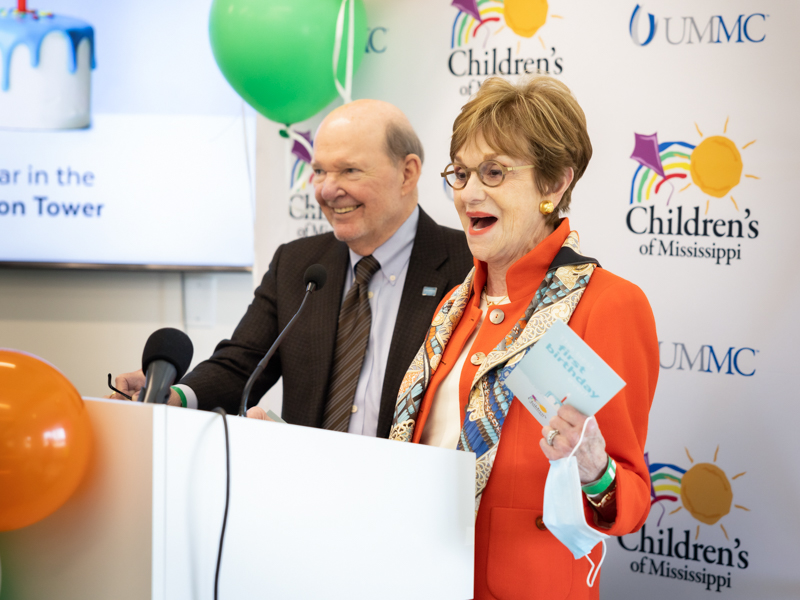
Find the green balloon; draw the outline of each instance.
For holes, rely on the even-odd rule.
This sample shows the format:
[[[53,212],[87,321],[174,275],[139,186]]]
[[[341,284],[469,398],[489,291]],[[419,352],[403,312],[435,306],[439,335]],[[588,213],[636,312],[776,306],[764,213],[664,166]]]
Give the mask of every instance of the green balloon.
[[[213,0],[209,23],[210,41],[214,57],[225,78],[244,100],[268,119],[285,124],[296,123],[312,117],[338,96],[333,75],[333,58],[336,26],[341,0]],[[362,0],[355,0],[353,73],[357,70],[365,51],[367,31],[366,11]],[[349,6],[346,11],[337,73],[339,81],[344,85],[349,23]]]

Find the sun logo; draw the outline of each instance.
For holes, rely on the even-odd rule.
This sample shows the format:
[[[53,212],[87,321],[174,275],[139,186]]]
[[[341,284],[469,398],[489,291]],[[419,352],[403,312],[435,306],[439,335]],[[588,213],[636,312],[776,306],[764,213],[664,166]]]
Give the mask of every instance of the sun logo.
[[[714,198],[721,198],[727,195],[740,183],[744,168],[741,151],[754,144],[756,140],[749,141],[739,149],[733,141],[724,135],[716,135],[705,138],[697,146],[686,142],[658,142],[657,132],[651,135],[635,134],[635,146],[630,158],[636,160],[640,165],[635,172],[631,187],[630,204],[650,199],[651,195],[659,193],[662,184],[671,180],[690,179],[678,192],[684,192],[694,184],[705,194]],[[670,192],[667,202],[667,207],[676,189],[670,181]],[[705,215],[709,213],[710,199],[706,199]],[[739,205],[731,194],[730,199],[737,211]],[[695,127],[700,137],[705,137],[696,122]],[[723,134],[727,133],[729,118],[725,122]],[[756,175],[744,174],[746,178],[759,179]]]
[[[519,37],[532,38],[545,24],[548,18],[563,19],[560,15],[549,14],[549,3],[545,0],[453,0],[451,5],[460,10],[454,19],[451,36],[451,49],[468,43],[478,36],[479,31],[484,31],[483,45],[485,47],[491,35],[496,35],[507,27]],[[547,48],[543,38],[537,36],[543,48]]]
[[[677,502],[679,498],[682,505],[671,511],[669,516],[685,509],[699,522],[709,525],[714,525],[730,512],[732,507],[746,511],[751,509],[733,503],[733,494],[731,482],[747,474],[743,472],[733,476],[730,481],[724,471],[715,464],[709,463],[695,463],[689,451],[685,449],[688,458],[693,465],[688,471],[670,463],[649,463],[648,454],[645,454],[651,476],[651,506],[659,505],[663,510],[658,522],[659,527],[666,511],[661,502]],[[724,525],[719,525],[727,540],[729,537]],[[714,453],[714,463],[716,463],[719,451],[719,445]],[[698,524],[695,539],[698,539],[701,526]]]
[[[732,140],[726,137],[718,135],[706,138],[697,145],[690,156],[690,169],[692,182],[700,188],[705,194],[718,198],[724,197],[735,187],[740,183],[743,169],[743,164],[740,152]],[[743,146],[742,150],[746,149],[757,140],[753,140]],[[725,122],[723,133],[727,133],[729,118]],[[696,129],[701,138],[705,137],[696,123]],[[738,206],[734,198],[729,197],[738,211]],[[746,177],[758,179],[755,175],[746,175]],[[709,200],[705,206],[707,213]]]
[[[505,18],[506,24],[513,32],[522,37],[530,38],[545,24],[548,14],[548,2],[545,0],[506,0],[505,5]]]

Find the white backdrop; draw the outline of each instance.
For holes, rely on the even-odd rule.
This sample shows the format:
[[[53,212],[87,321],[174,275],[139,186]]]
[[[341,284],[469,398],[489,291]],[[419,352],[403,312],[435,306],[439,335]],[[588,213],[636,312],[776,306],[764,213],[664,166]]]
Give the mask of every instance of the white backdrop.
[[[355,96],[390,100],[406,112],[423,140],[427,156],[420,185],[421,205],[438,221],[458,228],[457,216],[437,174],[448,161],[450,127],[459,109],[489,73],[540,66],[569,84],[586,112],[595,155],[574,196],[571,224],[581,233],[584,252],[643,289],[652,303],[661,342],[661,374],[652,410],[647,450],[653,478],[653,506],[644,530],[611,542],[600,589],[604,598],[696,598],[716,591],[730,598],[800,598],[800,575],[795,567],[800,520],[792,511],[800,490],[791,381],[800,326],[793,310],[799,287],[791,272],[788,255],[799,246],[791,229],[800,218],[792,174],[800,157],[797,147],[800,125],[794,113],[800,78],[794,62],[799,53],[800,4],[783,0],[668,0],[630,1],[550,0],[542,26],[526,27],[518,1],[479,0],[480,22],[451,6],[449,0],[366,1],[371,42],[355,82]],[[288,192],[301,166],[272,126],[261,126],[259,145],[270,146],[271,163],[259,173],[271,173],[269,212],[258,217],[257,232],[269,234],[257,249],[257,269],[263,273],[277,244],[328,229],[309,188],[291,198]],[[297,128],[313,131],[322,115]]]

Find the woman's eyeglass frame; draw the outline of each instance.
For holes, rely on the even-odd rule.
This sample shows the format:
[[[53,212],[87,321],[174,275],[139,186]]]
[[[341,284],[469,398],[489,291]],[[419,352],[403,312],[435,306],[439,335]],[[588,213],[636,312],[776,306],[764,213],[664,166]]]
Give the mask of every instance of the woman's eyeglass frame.
[[[467,177],[463,181],[463,185],[457,186],[449,181],[448,175],[455,174],[455,169],[447,171],[456,165],[456,163],[449,163],[440,175],[451,188],[458,190],[463,189],[467,184],[472,173],[476,173],[482,184],[488,187],[497,187],[503,183],[507,174],[513,171],[519,171],[534,168],[536,165],[528,165],[508,167],[494,160],[487,160],[479,164],[478,167],[470,168],[461,164],[457,165],[467,171]],[[485,181],[482,172],[482,167],[490,164],[496,165],[502,171],[503,175],[499,182],[493,184]],[[486,171],[490,170],[488,165],[485,170]]]

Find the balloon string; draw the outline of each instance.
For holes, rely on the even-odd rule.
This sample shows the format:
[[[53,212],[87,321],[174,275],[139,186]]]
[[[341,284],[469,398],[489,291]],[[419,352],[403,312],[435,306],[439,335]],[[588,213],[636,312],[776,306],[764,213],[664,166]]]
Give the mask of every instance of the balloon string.
[[[307,139],[291,128],[288,125],[285,131],[288,137],[288,138],[301,144],[308,152],[310,156],[313,156],[313,148]],[[289,193],[291,195],[298,193],[303,187],[307,181],[307,177],[300,177],[291,185]]]
[[[306,138],[295,131],[289,127],[287,127],[286,132],[290,139],[299,143],[307,150],[310,156],[313,156],[313,149],[311,145]]]
[[[334,81],[338,92],[345,103],[352,102],[352,83],[354,52],[354,0],[342,0],[336,23],[335,39],[333,53],[333,71]],[[348,7],[349,2],[349,10],[346,63],[345,74],[345,83],[343,87],[338,78],[338,67],[344,30],[344,24],[345,12]]]
[[[354,51],[354,30],[355,26],[354,19],[355,8],[354,4],[354,0],[349,0],[350,9],[349,14],[348,48],[346,68],[346,84],[348,101],[352,101],[352,81],[353,73]]]

